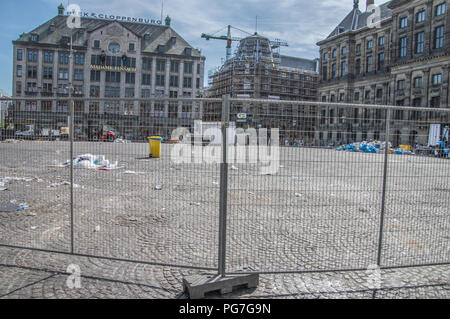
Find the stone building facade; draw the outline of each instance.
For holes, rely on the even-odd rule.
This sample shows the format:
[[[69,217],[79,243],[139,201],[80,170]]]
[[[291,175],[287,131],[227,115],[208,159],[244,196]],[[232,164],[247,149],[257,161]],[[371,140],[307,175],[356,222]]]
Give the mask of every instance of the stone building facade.
[[[321,78],[319,86],[319,99],[324,102],[337,102],[361,104],[381,104],[435,108],[449,108],[450,38],[450,15],[448,11],[448,0],[416,0],[412,1],[394,0],[375,7],[375,11],[371,11],[374,1],[368,0],[366,4],[369,9],[363,12],[359,9],[359,1],[354,1],[353,9],[325,40],[319,42],[321,57]],[[385,126],[385,112],[361,108],[345,109],[326,107],[319,109],[317,139],[324,142],[337,144],[365,140],[382,138]],[[429,123],[449,124],[448,115],[425,112],[409,112],[397,111],[392,114],[393,122],[391,141],[395,144],[427,144]]]
[[[136,19],[128,18],[110,20],[96,16],[81,17],[81,25],[76,28],[68,28],[68,16],[64,14],[64,8],[60,6],[56,17],[46,22],[29,33],[23,34],[14,43],[13,97],[69,97],[69,88],[73,84],[73,97],[107,98],[198,97],[202,96],[205,58],[170,27],[170,17],[166,18],[164,25],[152,24],[141,22]],[[117,131],[121,135],[133,138],[142,138],[152,134],[167,136],[173,128],[180,126],[192,126],[194,118],[202,118],[202,110],[200,104],[176,101],[172,102],[128,102],[111,100],[99,102],[79,101],[75,103],[75,130],[81,130],[82,134],[89,135],[107,125]],[[57,128],[67,125],[68,103],[61,101],[37,101],[16,103],[13,117],[16,125],[35,124],[35,128]],[[70,76],[69,44],[72,38],[73,48],[73,72]]]

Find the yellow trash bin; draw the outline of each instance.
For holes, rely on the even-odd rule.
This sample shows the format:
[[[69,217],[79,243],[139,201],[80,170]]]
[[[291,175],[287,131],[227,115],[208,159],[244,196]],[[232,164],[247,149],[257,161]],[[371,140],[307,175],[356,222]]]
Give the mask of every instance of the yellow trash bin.
[[[161,148],[162,138],[157,136],[148,137],[148,139],[150,148],[150,152],[149,157],[154,158],[160,158],[161,152]]]

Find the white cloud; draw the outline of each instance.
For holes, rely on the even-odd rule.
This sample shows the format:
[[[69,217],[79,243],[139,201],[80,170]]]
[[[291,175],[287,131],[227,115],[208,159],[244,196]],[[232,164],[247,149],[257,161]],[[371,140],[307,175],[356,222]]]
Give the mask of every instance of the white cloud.
[[[221,64],[221,59],[225,57],[225,41],[207,40],[200,38],[202,33],[210,33],[225,28],[219,35],[226,35],[226,26],[229,24],[252,33],[255,31],[256,16],[258,16],[258,32],[270,38],[278,38],[288,41],[290,47],[281,49],[283,54],[312,58],[318,57],[318,48],[315,44],[320,40],[324,39],[352,8],[353,4],[352,0],[323,0],[319,1],[303,0],[281,0],[277,1],[269,0],[231,0],[227,1],[209,0],[164,0],[164,16],[169,15],[172,19],[172,27],[192,45],[202,50],[202,54],[207,57],[207,70]],[[88,11],[159,19],[161,14],[161,0],[99,0],[95,1],[87,0],[70,1],[79,4],[82,9]],[[55,11],[61,0],[44,0],[55,6]],[[233,30],[233,36],[242,37],[246,35]]]

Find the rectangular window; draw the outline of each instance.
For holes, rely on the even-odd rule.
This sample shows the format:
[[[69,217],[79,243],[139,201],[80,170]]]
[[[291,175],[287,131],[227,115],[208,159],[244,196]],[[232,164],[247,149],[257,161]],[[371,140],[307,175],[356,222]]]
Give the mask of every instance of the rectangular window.
[[[120,83],[120,77],[121,73],[119,72],[113,72],[107,71],[106,74],[105,78],[105,82],[112,83]]]
[[[44,51],[44,63],[53,63],[54,52],[50,51]]]
[[[51,67],[44,67],[43,70],[43,78],[46,79],[52,79],[53,77],[53,68]]]
[[[92,70],[91,69],[90,79],[91,81],[96,82],[100,82],[100,71]]]
[[[379,53],[378,56],[378,70],[380,70],[384,67],[385,59],[385,54],[383,53]]]
[[[170,96],[168,97],[173,98],[177,98],[178,96],[178,92],[176,91],[170,91]]]
[[[436,7],[436,16],[439,16],[445,14],[446,6],[446,5],[447,4],[443,3],[437,6]]]
[[[332,58],[336,58],[337,56],[337,50],[335,49],[333,49],[332,54]]]
[[[357,59],[355,63],[355,72],[356,74],[360,74],[361,72],[361,60],[359,59]]]
[[[436,86],[441,84],[442,82],[442,74],[434,74],[432,80],[433,85]]]
[[[192,70],[193,64],[192,62],[184,62],[184,73],[188,74],[192,74]]]
[[[145,85],[151,85],[151,74],[143,73],[142,76],[142,84]]]
[[[166,60],[162,60],[158,59],[156,61],[156,71],[164,72],[165,70]]]
[[[73,90],[74,95],[83,95],[83,86],[81,85],[74,85],[73,88],[74,92]]]
[[[421,32],[416,34],[416,53],[423,53],[424,51],[424,32]]]
[[[59,63],[62,64],[68,64],[69,62],[69,53],[59,53]]]
[[[179,85],[179,77],[177,76],[172,76],[174,75],[170,76],[170,87],[178,87]]]
[[[120,97],[120,87],[117,87],[105,86],[105,97]]]
[[[80,54],[74,54],[74,63],[77,65],[84,65],[84,62],[85,58],[83,53],[78,53]]]
[[[16,94],[21,95],[22,93],[22,83],[19,81],[17,81],[16,84]]]
[[[366,63],[366,72],[370,72],[372,64],[372,56],[367,56]]]
[[[347,49],[345,45],[344,47],[342,47],[341,51],[341,55],[344,56],[346,56],[347,52]]]
[[[94,47],[95,49],[99,49],[100,47],[100,40],[94,40]]]
[[[200,78],[197,78],[196,81],[196,88],[199,89],[200,87]]]
[[[406,89],[405,88],[405,80],[398,80],[397,83],[397,89],[400,90]]]
[[[28,53],[28,62],[37,62],[38,56],[38,51],[36,50],[29,50],[27,51]]]
[[[35,66],[28,66],[27,71],[27,77],[30,78],[37,78],[37,67]]]
[[[135,84],[135,73],[126,73],[126,81],[124,81],[128,84]]]
[[[406,57],[407,55],[407,37],[402,37],[400,40],[400,57]]]
[[[22,77],[22,65],[17,65],[16,68],[16,73],[17,77]]]
[[[385,43],[385,37],[383,36],[379,38],[378,43],[380,47],[383,47]]]
[[[408,25],[408,18],[406,17],[404,17],[400,19],[400,28],[406,28]]]
[[[192,78],[190,77],[184,77],[183,82],[183,88],[192,88]]]
[[[84,77],[84,70],[82,69],[74,69],[74,80],[79,81],[83,81]]]
[[[422,77],[417,77],[415,78],[414,79],[414,88],[422,88]]]
[[[156,77],[156,86],[165,86],[165,76],[161,74],[157,74]]]
[[[179,72],[179,61],[171,61],[170,72],[177,73]]]
[[[125,88],[125,96],[126,98],[135,97],[135,89],[133,88]]]
[[[381,89],[377,89],[376,94],[377,99],[381,99],[383,95],[383,89],[379,88]]]
[[[23,59],[23,49],[17,49],[17,61],[22,61]]]
[[[361,44],[357,44],[356,47],[356,52],[357,54],[361,53]]]
[[[133,43],[129,43],[129,51],[133,52],[134,50],[135,52],[135,44]]]
[[[416,22],[419,23],[425,21],[426,13],[426,11],[424,10],[422,10],[418,12],[416,16]]]
[[[144,98],[150,98],[151,92],[151,90],[149,89],[142,89],[141,92],[141,97]]]
[[[372,49],[373,47],[373,40],[369,40],[367,43],[367,49]]]
[[[335,78],[336,76],[336,64],[332,64],[332,78]]]
[[[100,87],[98,86],[91,85],[90,88],[90,97],[100,97]]]
[[[443,47],[444,39],[444,26],[440,26],[435,29],[435,35],[434,48],[437,49],[441,48]]]
[[[200,63],[198,63],[197,66],[197,74],[200,74]]]
[[[142,61],[142,69],[147,71],[151,70],[152,60],[151,58],[143,58]]]
[[[59,76],[58,78],[62,80],[67,80],[69,79],[68,70],[69,69],[64,68],[60,68],[59,71]]]
[[[345,76],[347,71],[346,68],[346,63],[344,60],[341,65],[341,76]]]
[[[360,96],[360,92],[355,92],[354,97],[354,101],[359,101]]]

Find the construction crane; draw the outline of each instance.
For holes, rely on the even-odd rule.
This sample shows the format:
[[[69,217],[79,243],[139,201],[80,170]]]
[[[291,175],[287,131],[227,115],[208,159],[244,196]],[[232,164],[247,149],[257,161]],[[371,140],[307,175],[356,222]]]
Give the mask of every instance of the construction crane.
[[[223,40],[227,41],[226,50],[226,60],[232,59],[231,58],[231,46],[233,41],[239,42],[244,39],[242,38],[236,37],[232,37],[231,34],[231,28],[238,30],[249,35],[251,35],[251,34],[243,30],[237,28],[230,25],[228,25],[227,28],[227,35],[219,36],[214,35],[224,29],[222,29],[212,34],[207,34],[203,33],[200,38],[204,38],[207,40],[214,39],[219,40]],[[288,43],[285,41],[281,41],[283,40],[276,39],[276,40],[270,42],[272,49],[278,48],[282,46],[288,47]],[[255,31],[255,35],[257,34]]]

